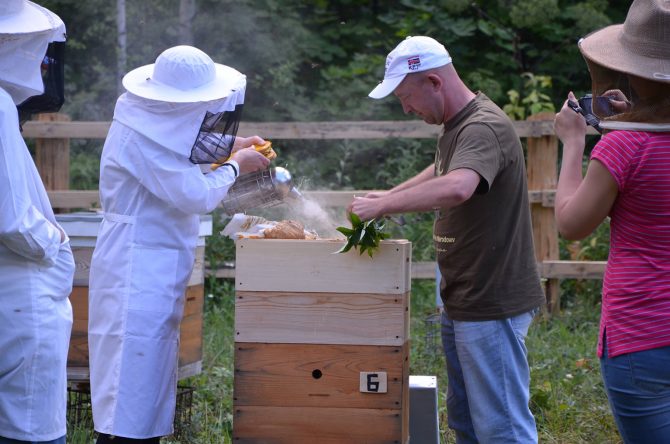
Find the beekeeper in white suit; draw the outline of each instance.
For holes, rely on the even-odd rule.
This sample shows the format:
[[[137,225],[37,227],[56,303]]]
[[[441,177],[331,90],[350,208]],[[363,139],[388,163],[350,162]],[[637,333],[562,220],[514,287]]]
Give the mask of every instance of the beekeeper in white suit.
[[[265,142],[259,137],[235,138],[245,93],[246,77],[232,68],[214,63],[208,55],[193,46],[177,46],[164,51],[153,64],[134,69],[124,77],[123,84],[127,91],[117,101],[113,121],[103,149],[100,176],[100,194],[104,216],[91,263],[89,298],[89,341],[92,405],[95,428],[100,434],[97,443],[158,443],[161,436],[172,434],[176,398],[179,331],[187,283],[193,266],[200,215],[211,212],[225,196],[239,174],[266,168],[269,161],[253,149],[237,149]],[[200,166],[225,159],[233,151],[233,158],[216,170],[203,175]]]
[[[62,59],[54,60],[52,52],[62,54],[65,37],[65,26],[58,16],[36,4],[22,0],[3,0],[0,4],[0,443],[64,443],[66,430],[66,361],[72,321],[72,310],[68,298],[72,288],[74,262],[67,237],[56,221],[44,187],[20,132],[17,107],[21,112],[56,111],[62,103]],[[43,89],[47,78],[57,91]],[[58,78],[42,76],[42,67],[48,75],[56,73]]]

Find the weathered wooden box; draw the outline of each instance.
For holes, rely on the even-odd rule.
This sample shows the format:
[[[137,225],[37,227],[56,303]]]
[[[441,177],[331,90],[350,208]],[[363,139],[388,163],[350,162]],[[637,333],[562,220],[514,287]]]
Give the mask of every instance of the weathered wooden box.
[[[72,293],[70,297],[74,319],[68,355],[68,380],[89,380],[88,363],[88,285],[90,264],[102,216],[97,213],[73,213],[57,215],[57,219],[70,238],[76,266]],[[180,328],[179,375],[180,379],[200,373],[202,368],[202,339],[204,296],[204,259],[205,237],[211,235],[212,229],[211,216],[201,216],[196,255],[196,262],[187,288],[183,319]]]
[[[409,426],[409,316],[411,243],[404,240],[385,240],[372,259],[355,251],[344,254],[332,254],[343,245],[343,241],[325,240],[293,240],[241,239],[236,244],[236,269],[234,415],[233,434],[236,443],[393,443],[404,444],[408,442]]]

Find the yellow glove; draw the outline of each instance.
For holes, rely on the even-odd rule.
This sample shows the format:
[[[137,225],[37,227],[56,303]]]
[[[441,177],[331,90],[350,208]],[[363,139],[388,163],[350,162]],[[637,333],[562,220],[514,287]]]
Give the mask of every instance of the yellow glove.
[[[272,145],[271,141],[267,141],[261,145],[253,145],[253,147],[256,151],[260,153],[265,157],[271,160],[275,159],[277,156],[276,152],[272,149]],[[232,155],[219,163],[213,163],[210,169],[215,170],[232,157]]]
[[[276,152],[272,149],[272,145],[271,141],[267,141],[262,145],[253,145],[254,149],[270,160],[274,160],[277,156]]]

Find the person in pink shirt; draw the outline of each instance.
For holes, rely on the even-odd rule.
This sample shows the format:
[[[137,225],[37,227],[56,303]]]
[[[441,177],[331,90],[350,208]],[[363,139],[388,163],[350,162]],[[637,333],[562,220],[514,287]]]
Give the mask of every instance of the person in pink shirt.
[[[587,63],[592,79],[593,109],[584,109],[600,119],[600,127],[605,132],[592,151],[586,174],[582,176],[582,165],[585,146],[586,123],[581,114],[575,112],[577,100],[572,92],[555,119],[555,131],[563,144],[563,156],[555,203],[555,214],[559,230],[566,239],[581,239],[588,235],[609,216],[611,226],[610,251],[603,284],[602,311],[598,347],[602,376],[616,423],[625,443],[660,443],[670,441],[670,39],[670,0],[634,0],[624,24],[610,26],[590,34],[579,42],[579,48]]]

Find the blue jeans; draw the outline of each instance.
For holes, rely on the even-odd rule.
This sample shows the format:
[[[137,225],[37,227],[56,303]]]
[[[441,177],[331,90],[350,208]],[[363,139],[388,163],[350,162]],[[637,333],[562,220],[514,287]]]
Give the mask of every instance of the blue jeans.
[[[613,358],[607,358],[606,340],[604,341],[603,356],[600,360],[602,376],[612,411],[619,431],[626,444],[639,443],[657,444],[670,442],[670,346],[620,355]]]
[[[0,444],[66,444],[66,437],[65,435],[61,437],[54,440],[46,441],[27,441],[17,440],[6,438],[0,436]]]
[[[453,321],[443,311],[442,318],[442,339],[447,364],[448,382],[447,404],[448,426],[455,431],[457,444],[482,443],[537,443],[537,433],[535,421],[529,409],[529,392],[530,376],[525,339],[530,323],[539,310],[535,309],[514,317],[500,320],[475,322]]]

